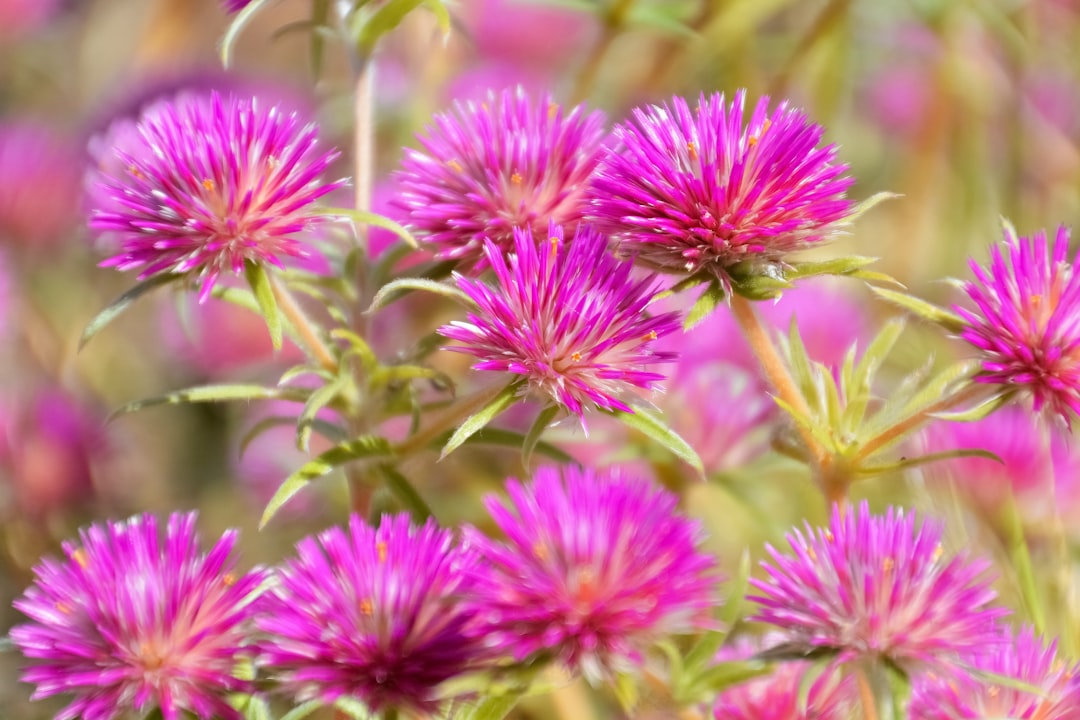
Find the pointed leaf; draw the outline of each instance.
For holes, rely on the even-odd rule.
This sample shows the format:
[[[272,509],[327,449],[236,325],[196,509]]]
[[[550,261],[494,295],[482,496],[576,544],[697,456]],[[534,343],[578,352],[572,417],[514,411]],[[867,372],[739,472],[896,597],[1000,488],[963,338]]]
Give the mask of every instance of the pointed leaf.
[[[932,413],[931,417],[948,421],[967,422],[982,420],[1014,399],[1016,391],[1010,390],[996,394],[966,410]]]
[[[440,0],[424,0],[424,4],[435,16],[439,27],[443,34],[444,43],[447,41],[450,35],[452,24],[451,16],[445,4]]]
[[[370,710],[367,705],[359,701],[349,697],[340,697],[333,703],[334,707],[342,713],[353,720],[378,720],[378,715]]]
[[[287,416],[272,416],[261,419],[250,428],[240,440],[238,454],[242,457],[252,442],[264,433],[276,427],[293,426],[297,423],[297,417]],[[343,441],[345,434],[343,429],[331,423],[316,419],[311,424],[313,429],[326,439],[336,443]]]
[[[233,48],[240,34],[255,16],[269,5],[274,0],[254,0],[236,14],[223,36],[220,55],[223,67],[227,69],[231,66]]]
[[[407,14],[422,4],[424,0],[387,0],[364,22],[360,26],[356,34],[356,45],[361,57],[367,57],[372,53],[379,38],[398,26]]]
[[[625,425],[639,431],[662,446],[687,463],[696,470],[702,479],[705,475],[702,461],[694,449],[659,417],[643,407],[636,407],[634,412],[614,411],[608,413]]]
[[[369,314],[391,303],[410,291],[421,290],[441,295],[469,307],[473,305],[472,301],[469,296],[455,286],[441,282],[417,277],[407,277],[393,280],[379,289],[369,307],[365,312]]]
[[[313,391],[306,402],[297,422],[296,444],[298,449],[304,452],[308,451],[312,431],[317,414],[329,405],[332,401],[336,399],[349,382],[349,377],[341,376]]]
[[[526,439],[526,435],[513,431],[489,426],[480,430],[465,441],[462,445],[475,446],[491,446],[518,449],[523,447]],[[558,447],[540,439],[534,449],[534,454],[538,454],[561,463],[577,463],[573,457]],[[450,438],[450,433],[445,433],[437,442],[444,444]]]
[[[354,332],[346,328],[336,328],[330,331],[331,338],[338,340],[343,340],[349,343],[350,349],[359,359],[365,374],[370,375],[378,367],[379,361],[374,351],[367,341]]]
[[[259,312],[259,307],[257,302],[251,292],[243,288],[222,286],[215,286],[211,291],[212,297],[233,304],[251,311],[257,313]]]
[[[517,383],[511,383],[487,403],[484,407],[464,421],[452,435],[443,448],[440,456],[441,460],[489,423],[517,400],[519,387]]]
[[[250,695],[246,699],[243,709],[245,720],[272,720],[269,705],[265,698],[259,695]]]
[[[1022,600],[1037,633],[1044,635],[1047,631],[1045,607],[1037,586],[1035,572],[1020,513],[1014,498],[1010,497],[1004,507],[1004,514],[1009,552],[1017,579]]]
[[[139,283],[124,293],[93,318],[87,325],[80,338],[79,345],[80,351],[88,341],[130,307],[138,298],[159,287],[173,283],[183,279],[182,275],[163,274],[150,277],[146,280]]]
[[[376,469],[383,477],[392,493],[410,513],[415,522],[422,523],[435,516],[430,507],[423,499],[414,486],[404,475],[388,464],[380,464]]]
[[[859,256],[846,256],[823,261],[798,262],[794,264],[792,268],[785,273],[785,277],[789,280],[824,275],[849,275],[877,261],[878,258]]]
[[[311,700],[300,705],[294,708],[279,719],[282,720],[302,720],[324,706],[322,702],[317,700]]]
[[[392,448],[384,437],[367,435],[341,443],[310,460],[289,476],[274,494],[267,506],[260,521],[261,530],[283,505],[311,481],[329,473],[338,467],[354,460],[392,456]]]
[[[732,290],[741,296],[754,301],[772,300],[781,295],[784,290],[794,288],[793,284],[784,279],[763,274],[756,274],[738,278],[732,280]]]
[[[559,409],[557,405],[552,405],[545,408],[538,414],[525,437],[522,446],[522,464],[527,469],[530,467],[532,455],[543,433],[551,423]]]
[[[861,466],[855,472],[863,476],[884,474],[908,469],[935,462],[951,459],[969,457],[979,457],[995,461],[1004,464],[1003,460],[995,454],[989,451],[978,449],[957,449],[953,450],[932,453],[914,458],[904,458],[895,462],[882,464]]]
[[[616,674],[614,685],[612,689],[619,704],[622,709],[628,716],[633,717],[635,709],[640,699],[640,690],[636,678],[633,674],[626,672],[620,672]]]
[[[871,291],[884,299],[893,303],[929,321],[940,325],[950,332],[956,334],[960,333],[966,325],[961,317],[950,311],[923,300],[907,294],[879,287],[870,286]]]
[[[496,695],[486,697],[470,708],[463,715],[462,720],[504,720],[517,704],[520,698],[520,693],[512,693],[508,694]]]
[[[712,281],[712,278],[703,274],[697,274],[680,281],[668,289],[658,293],[653,296],[652,302],[656,302],[701,285]]]
[[[262,315],[266,322],[274,350],[280,350],[282,342],[282,320],[273,289],[264,266],[248,260],[245,264],[245,275],[258,304]]]
[[[357,224],[374,226],[391,232],[414,249],[418,249],[420,245],[414,236],[404,227],[391,219],[373,212],[369,212],[343,208],[332,208],[319,210],[320,216],[335,216],[348,219]]]
[[[847,222],[853,222],[870,210],[885,201],[902,197],[904,195],[885,191],[877,193],[864,200],[856,206],[855,210],[848,218]]]
[[[719,282],[713,281],[702,293],[694,303],[683,322],[684,330],[688,331],[711,315],[723,302],[726,295]]]
[[[277,388],[243,384],[221,384],[191,388],[132,402],[113,412],[110,416],[110,420],[122,415],[158,405],[211,402],[223,402],[243,400],[276,399],[300,402],[306,401],[309,391],[298,388]]]

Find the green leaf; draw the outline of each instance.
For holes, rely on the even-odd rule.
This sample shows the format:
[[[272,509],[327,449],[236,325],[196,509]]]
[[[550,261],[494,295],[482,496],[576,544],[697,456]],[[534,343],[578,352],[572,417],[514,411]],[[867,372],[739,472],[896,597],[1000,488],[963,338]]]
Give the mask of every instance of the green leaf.
[[[784,279],[764,274],[752,274],[732,279],[732,290],[741,296],[754,301],[772,300],[781,295],[783,291],[795,287],[792,283]]]
[[[937,452],[913,458],[903,458],[895,462],[873,465],[862,465],[856,471],[857,475],[868,476],[896,472],[935,462],[958,458],[971,457],[979,457],[995,461],[1004,464],[1003,460],[995,454],[989,451],[978,449],[957,449],[947,451]]]
[[[438,380],[443,387],[454,388],[453,379],[445,373],[433,368],[415,365],[385,365],[378,368],[371,376],[370,383],[371,387],[381,389],[392,383],[402,383],[420,379]]]
[[[417,277],[406,277],[394,280],[381,287],[374,297],[370,306],[365,312],[369,314],[391,303],[410,291],[421,290],[441,295],[469,307],[473,306],[472,300],[461,290],[455,286],[441,282]]]
[[[366,704],[352,698],[346,697],[341,697],[334,702],[333,707],[353,720],[378,720],[378,715],[370,710]]]
[[[635,708],[640,700],[640,690],[634,675],[627,672],[619,672],[616,675],[612,689],[617,701],[624,712],[629,716],[633,717]]]
[[[1016,391],[1006,390],[978,403],[974,406],[966,410],[933,413],[931,417],[948,421],[967,422],[982,420],[1014,399]]]
[[[279,719],[281,720],[302,720],[323,706],[323,702],[316,700],[311,700],[300,705],[294,708]]]
[[[465,441],[462,445],[473,446],[480,446],[487,445],[506,448],[521,449],[524,445],[527,436],[517,432],[501,428],[496,428],[488,426],[480,430]],[[573,463],[577,462],[572,456],[556,446],[542,440],[537,442],[533,452],[561,463]],[[448,441],[451,433],[447,432],[437,442],[444,444]]]
[[[435,15],[437,23],[444,36],[444,42],[448,39],[451,31],[452,23],[450,14],[445,4],[440,0],[424,0],[424,5]]]
[[[374,226],[391,232],[406,243],[413,249],[418,249],[420,245],[414,236],[404,227],[391,219],[373,212],[362,211],[344,208],[332,208],[328,209],[320,209],[319,213],[320,217],[329,216],[335,216],[350,220],[355,223]]]
[[[551,423],[554,418],[559,411],[558,405],[550,405],[542,410],[537,416],[526,435],[522,447],[522,464],[526,469],[530,467],[532,455],[543,433]]]
[[[390,444],[384,437],[367,435],[341,443],[310,460],[289,476],[274,494],[267,506],[260,521],[260,529],[264,527],[282,506],[312,480],[316,479],[351,461],[368,458],[389,457],[393,454]]]
[[[897,305],[922,318],[941,326],[951,333],[957,334],[961,332],[966,325],[961,317],[950,311],[923,300],[907,294],[879,287],[870,286],[871,291],[880,297]]]
[[[616,411],[607,412],[625,425],[638,431],[655,441],[694,468],[703,480],[705,474],[702,461],[694,449],[659,417],[643,407],[636,407],[634,412]]]
[[[300,402],[305,402],[309,391],[298,388],[277,388],[243,384],[221,384],[191,388],[132,402],[113,412],[110,416],[110,420],[122,415],[158,405],[211,402],[223,402],[245,400],[276,399]]]
[[[683,322],[684,331],[688,331],[710,316],[724,301],[726,294],[718,281],[713,281],[702,293],[694,303]]]
[[[688,39],[695,39],[700,36],[694,29],[672,15],[671,8],[674,3],[670,3],[648,4],[637,3],[631,11],[628,20],[630,24],[644,27],[648,29],[661,31]]]
[[[451,436],[441,451],[440,460],[444,458],[472,436],[483,428],[516,401],[519,388],[518,383],[511,383],[477,412],[465,420]]]
[[[246,699],[243,709],[245,720],[272,720],[269,704],[266,699],[259,695],[249,695]]]
[[[521,696],[520,692],[496,695],[486,697],[475,705],[466,710],[462,715],[461,720],[504,720],[517,704]]]
[[[886,191],[877,193],[864,200],[857,205],[853,213],[848,217],[847,222],[851,223],[858,219],[867,212],[882,202],[889,200],[903,197],[903,195]]]
[[[712,281],[713,277],[700,273],[699,274],[691,276],[677,283],[670,288],[654,295],[652,302],[658,301]]]
[[[749,551],[744,549],[741,556],[737,573],[727,584],[726,592],[728,599],[721,610],[720,619],[728,633],[741,618],[749,585],[749,581],[752,571],[752,563]]]
[[[356,46],[361,57],[367,57],[372,53],[379,38],[397,27],[406,16],[410,12],[422,4],[424,0],[388,0],[366,19],[356,31]]]
[[[859,256],[848,256],[815,262],[802,262],[794,263],[792,268],[785,273],[785,277],[789,280],[824,275],[849,275],[877,261],[878,258]]]
[[[215,286],[211,291],[211,295],[215,298],[233,304],[251,311],[257,313],[259,312],[259,307],[257,302],[251,292],[243,288],[222,286]]]
[[[266,322],[274,350],[280,350],[282,342],[282,321],[272,285],[263,265],[250,261],[245,262],[245,275],[258,304],[260,311]]]
[[[330,338],[337,340],[343,340],[349,344],[351,352],[359,359],[365,374],[369,376],[375,371],[379,364],[378,359],[374,351],[368,343],[356,333],[346,328],[336,328],[330,331]]]
[[[287,416],[272,416],[261,419],[250,428],[241,439],[239,445],[239,455],[243,456],[252,442],[264,433],[276,427],[293,426],[297,423],[297,417]],[[345,434],[343,429],[331,423],[316,419],[311,424],[313,429],[326,439],[336,443],[343,441]]]
[[[1022,600],[1037,633],[1044,635],[1047,631],[1045,608],[1036,583],[1036,576],[1020,513],[1014,498],[1010,497],[1003,510],[1009,552],[1016,575]]]
[[[240,34],[257,14],[267,7],[274,0],[254,0],[236,14],[226,31],[222,40],[220,55],[223,67],[227,69],[231,66],[233,48]]]
[[[428,504],[423,499],[414,486],[404,475],[388,464],[380,464],[376,469],[383,477],[389,489],[402,505],[408,510],[415,521],[421,523],[435,516]]]
[[[80,350],[86,345],[88,341],[125,311],[138,299],[149,292],[159,287],[180,281],[184,277],[181,275],[163,274],[151,277],[139,283],[124,293],[93,318],[87,325],[80,338],[79,345]]]
[[[711,696],[727,688],[770,673],[772,669],[769,665],[755,660],[738,661],[717,663],[706,669],[696,680],[693,692],[697,697],[699,701]]]
[[[317,414],[330,404],[339,395],[349,382],[349,377],[341,376],[313,391],[306,402],[297,422],[296,444],[298,449],[306,453],[309,448],[311,434],[315,423]]]

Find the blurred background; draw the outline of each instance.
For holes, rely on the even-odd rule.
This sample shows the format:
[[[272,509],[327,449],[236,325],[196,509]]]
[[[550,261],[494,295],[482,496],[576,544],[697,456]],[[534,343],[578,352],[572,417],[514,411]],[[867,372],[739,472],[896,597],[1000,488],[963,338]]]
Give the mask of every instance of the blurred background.
[[[104,256],[85,233],[83,182],[88,144],[115,120],[135,117],[147,104],[189,88],[259,94],[321,122],[324,139],[345,151],[336,176],[351,175],[351,71],[344,50],[329,41],[314,67],[307,0],[281,0],[259,15],[238,40],[233,72],[221,71],[218,48],[229,19],[218,0],[0,0],[0,633],[20,620],[9,602],[29,584],[34,563],[91,519],[198,507],[205,535],[241,526],[245,562],[274,562],[299,536],[345,517],[343,482],[335,476],[300,496],[261,534],[254,525],[273,489],[303,461],[288,427],[260,436],[240,458],[240,439],[260,419],[296,411],[270,405],[160,407],[105,423],[110,411],[132,400],[214,380],[276,382],[277,373],[300,358],[294,347],[273,355],[262,320],[234,307],[163,292],[148,297],[78,352],[78,335],[96,312],[133,284],[135,277],[96,267]],[[1080,3],[1073,0],[638,0],[618,27],[608,21],[618,0],[540,3],[509,0],[457,0],[449,38],[423,9],[414,13],[384,43],[377,58],[376,209],[387,210],[401,147],[450,102],[516,84],[566,100],[584,97],[616,122],[638,103],[743,88],[804,107],[851,167],[856,200],[884,190],[903,195],[874,209],[829,251],[881,257],[878,266],[921,296],[943,303],[957,299],[942,277],[967,277],[966,258],[985,259],[1005,215],[1025,234],[1080,218]],[[746,547],[756,556],[795,520],[823,518],[824,506],[800,467],[769,450],[776,415],[729,320],[721,313],[687,340],[687,359],[659,404],[704,457],[713,482],[691,486],[687,471],[598,420],[587,439],[568,422],[553,433],[573,455],[592,461],[630,460],[679,491],[712,532],[712,545],[730,568]],[[879,319],[894,313],[854,282],[813,281],[766,311],[785,330],[793,312],[816,358],[836,363],[849,342],[866,339]],[[480,520],[479,496],[521,470],[517,450],[466,449],[435,465],[433,456],[416,461],[410,474],[445,523]],[[992,430],[1015,457],[1001,483],[1051,478],[1060,508],[1074,513],[1075,455],[1070,437],[1024,445],[1029,418]],[[400,353],[451,315],[447,308],[416,300],[397,304],[375,323],[375,342],[385,357]],[[932,357],[941,363],[962,352],[931,328],[908,328],[886,376],[898,378]],[[51,717],[50,703],[30,704],[10,655],[0,656],[0,706],[11,720]],[[940,481],[931,474],[875,479],[855,491],[876,501],[926,502],[925,487]],[[944,428],[925,440],[936,449],[986,441],[985,432],[968,441]],[[1047,510],[1047,495],[1034,492],[1024,506],[1034,526]],[[437,361],[460,377],[468,362],[455,357]],[[521,713],[550,718],[546,699]],[[984,488],[966,507],[996,502]],[[525,412],[504,418],[506,426],[532,418]]]

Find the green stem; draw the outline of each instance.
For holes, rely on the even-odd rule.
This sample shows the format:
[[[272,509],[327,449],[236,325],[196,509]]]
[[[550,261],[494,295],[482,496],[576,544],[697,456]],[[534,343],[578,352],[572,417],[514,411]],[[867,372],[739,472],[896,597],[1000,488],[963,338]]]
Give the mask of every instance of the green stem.
[[[313,359],[325,370],[335,374],[338,370],[338,362],[330,346],[322,339],[315,324],[311,321],[289,289],[271,273],[270,278],[270,285],[279,308],[296,332],[296,336],[305,351]]]
[[[406,458],[426,448],[435,440],[445,433],[453,428],[485,406],[505,389],[504,387],[495,387],[479,391],[460,400],[446,409],[443,413],[413,435],[400,443],[394,450],[394,454],[401,458]]]

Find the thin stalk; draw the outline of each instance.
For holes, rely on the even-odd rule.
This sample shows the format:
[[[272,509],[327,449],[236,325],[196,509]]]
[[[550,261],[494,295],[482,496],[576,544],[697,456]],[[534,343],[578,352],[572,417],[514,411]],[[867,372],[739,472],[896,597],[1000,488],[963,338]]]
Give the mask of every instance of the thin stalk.
[[[864,720],[878,720],[878,715],[876,707],[876,701],[874,695],[864,671],[861,668],[856,670],[854,674],[859,688],[860,702],[862,706],[864,715]]]
[[[852,460],[855,464],[870,456],[875,452],[916,429],[931,419],[931,415],[954,408],[972,399],[984,389],[974,382],[965,386],[957,392],[944,398],[928,407],[922,411],[908,417],[882,432],[862,445]]]
[[[464,420],[482,408],[503,391],[504,387],[497,386],[492,388],[485,389],[463,398],[446,409],[443,413],[413,435],[402,442],[394,449],[394,454],[400,457],[407,457],[425,448],[441,435],[460,424]]]
[[[335,374],[338,370],[338,362],[331,348],[320,336],[315,325],[310,319],[296,300],[291,291],[275,277],[271,275],[270,280],[270,285],[279,308],[293,327],[305,351],[324,369]]]
[[[614,0],[613,4],[604,17],[601,35],[591,49],[578,73],[571,99],[572,104],[580,103],[588,98],[595,84],[601,66],[612,44],[621,31],[635,0]]]

